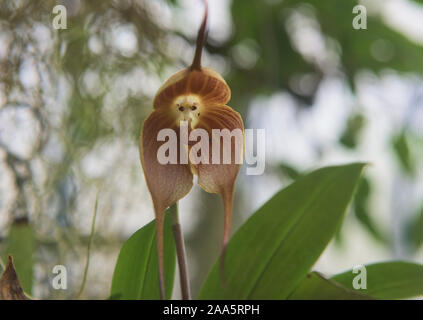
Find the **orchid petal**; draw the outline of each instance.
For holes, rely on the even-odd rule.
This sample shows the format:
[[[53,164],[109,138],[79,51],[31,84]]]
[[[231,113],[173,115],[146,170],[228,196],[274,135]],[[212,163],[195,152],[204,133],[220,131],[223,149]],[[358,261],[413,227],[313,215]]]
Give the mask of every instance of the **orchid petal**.
[[[230,100],[231,94],[230,90],[224,79],[214,70],[207,68],[203,68],[200,70],[185,69],[176,73],[165,82],[159,90],[154,99],[153,105],[155,109],[162,109],[170,108],[174,102],[175,97],[191,94],[198,95],[201,99],[203,104],[212,106],[221,105],[225,105]]]
[[[242,159],[244,151],[244,127],[241,115],[226,105],[220,106],[207,107],[201,116],[201,119],[197,127],[206,130],[212,138],[209,143],[213,144],[217,142],[213,135],[213,129],[227,129],[231,132],[236,132],[232,130],[238,129],[241,134],[241,142],[231,138],[230,144],[224,145],[224,139],[220,138],[219,163],[213,163],[213,152],[209,152],[209,164],[200,163],[196,165],[192,165],[193,171],[198,177],[198,183],[206,192],[220,194],[223,200],[225,217],[224,222],[224,230],[222,246],[221,263],[221,270],[223,275],[224,256],[227,244],[229,240],[231,223],[235,181],[241,166]],[[230,152],[231,158],[230,162],[226,165],[223,161],[225,149]],[[209,150],[213,149],[213,145],[209,145]]]
[[[166,208],[172,205],[185,196],[191,190],[193,183],[193,177],[188,164],[162,164],[157,160],[159,148],[166,142],[156,140],[161,129],[173,129],[178,136],[178,131],[172,118],[166,113],[155,109],[144,122],[140,139],[140,157],[147,185],[152,197],[156,220],[157,238],[158,257],[159,263],[160,285],[162,298],[164,298],[164,283],[163,250],[163,230],[164,216]],[[179,159],[180,152],[178,137],[178,158]]]

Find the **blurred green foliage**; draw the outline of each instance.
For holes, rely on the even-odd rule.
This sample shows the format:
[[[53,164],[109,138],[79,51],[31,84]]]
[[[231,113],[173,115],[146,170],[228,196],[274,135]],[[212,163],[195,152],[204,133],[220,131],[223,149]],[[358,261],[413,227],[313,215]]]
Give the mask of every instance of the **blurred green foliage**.
[[[371,183],[367,177],[363,176],[360,180],[354,198],[353,202],[354,206],[354,213],[358,220],[374,238],[382,242],[383,243],[387,243],[387,238],[379,228],[379,227],[375,222],[370,210]]]
[[[326,72],[341,72],[354,89],[356,73],[366,69],[378,72],[388,68],[403,72],[423,72],[423,47],[411,41],[395,30],[388,28],[379,16],[368,15],[368,30],[353,30],[352,25],[352,8],[360,3],[354,0],[338,1],[334,0],[322,1],[317,0],[303,1],[299,0],[273,1],[233,0],[232,11],[234,27],[233,37],[222,46],[209,46],[210,51],[232,58],[231,70],[228,79],[234,93],[233,97],[241,109],[256,94],[270,94],[278,90],[287,90],[306,106],[312,102],[317,89]],[[318,63],[318,59],[309,59],[299,52],[293,40],[293,24],[292,17],[293,13],[299,13],[309,19],[298,22],[304,24],[309,23],[321,33],[326,46],[333,54],[332,59],[325,64]],[[240,46],[245,50],[254,51],[258,58],[253,66],[243,67],[236,63],[237,54],[234,58],[234,49]],[[298,75],[311,75],[314,82],[306,91],[292,81]],[[385,60],[377,59],[372,52],[372,48],[379,45],[382,52],[388,55]]]
[[[420,248],[423,243],[423,205],[416,213],[414,217],[409,221],[407,228],[407,239],[411,246],[413,250],[416,250]]]
[[[359,114],[355,114],[350,116],[347,123],[345,130],[341,136],[339,141],[343,145],[348,148],[355,148],[357,145],[359,141],[359,136],[361,131],[365,124],[365,119],[363,115]]]
[[[416,170],[414,160],[410,150],[407,134],[404,130],[397,135],[393,137],[392,142],[393,150],[397,158],[401,168],[406,174],[412,177],[415,175]]]

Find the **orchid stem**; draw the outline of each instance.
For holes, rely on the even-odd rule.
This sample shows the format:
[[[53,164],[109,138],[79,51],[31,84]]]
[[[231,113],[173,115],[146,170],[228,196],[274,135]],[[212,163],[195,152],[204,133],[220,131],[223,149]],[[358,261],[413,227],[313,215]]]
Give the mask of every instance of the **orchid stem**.
[[[182,300],[190,300],[191,298],[189,283],[189,279],[188,275],[186,254],[184,240],[182,231],[181,226],[179,222],[178,208],[178,204],[177,202],[170,207],[170,211],[172,219],[172,228],[176,246],[176,250],[178,261],[180,280],[182,296]]]

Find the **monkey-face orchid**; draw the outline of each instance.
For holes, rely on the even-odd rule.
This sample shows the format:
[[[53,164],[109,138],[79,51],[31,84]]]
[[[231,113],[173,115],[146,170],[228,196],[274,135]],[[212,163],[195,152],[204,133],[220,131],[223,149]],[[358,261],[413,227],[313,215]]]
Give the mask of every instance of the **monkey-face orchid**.
[[[140,138],[140,157],[147,185],[151,195],[154,207],[157,230],[157,241],[161,296],[164,297],[163,234],[163,222],[166,208],[174,204],[189,192],[193,184],[193,174],[198,175],[198,183],[205,191],[221,195],[223,201],[225,218],[221,262],[223,269],[223,258],[229,235],[233,203],[234,185],[243,155],[244,128],[241,116],[227,105],[231,94],[230,89],[223,78],[215,71],[201,67],[201,54],[204,41],[207,17],[207,5],[203,21],[198,33],[196,51],[192,65],[170,77],[159,90],[154,99],[154,109],[144,122]],[[241,148],[231,139],[229,145],[231,158],[230,162],[212,161],[211,154],[206,161],[171,164],[161,164],[158,160],[158,153],[163,141],[158,141],[159,132],[163,129],[171,129],[175,131],[178,137],[177,151],[179,160],[195,146],[182,143],[180,137],[180,127],[182,123],[187,124],[189,133],[195,129],[204,129],[211,138],[213,129],[241,131]],[[220,144],[220,160],[228,147]],[[212,144],[212,139],[201,140],[202,143]]]

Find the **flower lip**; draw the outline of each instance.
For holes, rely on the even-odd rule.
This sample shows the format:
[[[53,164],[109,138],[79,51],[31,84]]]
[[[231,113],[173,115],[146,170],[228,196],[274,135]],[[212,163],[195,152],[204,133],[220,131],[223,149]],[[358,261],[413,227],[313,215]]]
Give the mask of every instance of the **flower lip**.
[[[182,95],[177,97],[174,102],[174,106],[172,109],[175,115],[176,123],[179,127],[180,121],[189,121],[191,128],[195,127],[199,121],[199,117],[201,113],[202,105],[200,97],[198,95],[190,94],[188,95]]]

